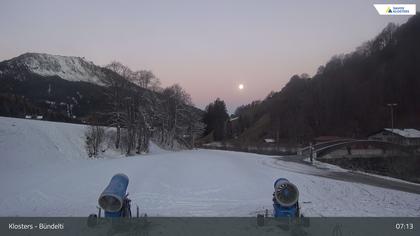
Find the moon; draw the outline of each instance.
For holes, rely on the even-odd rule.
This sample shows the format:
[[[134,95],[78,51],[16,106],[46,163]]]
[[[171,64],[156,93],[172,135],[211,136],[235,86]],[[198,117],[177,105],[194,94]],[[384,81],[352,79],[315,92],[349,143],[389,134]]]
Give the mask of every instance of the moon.
[[[244,85],[243,84],[239,84],[238,87],[239,90],[243,90],[244,89]]]

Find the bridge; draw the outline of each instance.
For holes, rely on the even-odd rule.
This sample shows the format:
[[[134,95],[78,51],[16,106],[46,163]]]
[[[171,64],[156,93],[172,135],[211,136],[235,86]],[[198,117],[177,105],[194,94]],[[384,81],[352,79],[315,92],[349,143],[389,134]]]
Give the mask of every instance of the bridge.
[[[338,139],[336,140],[328,141],[315,144],[312,146],[314,149],[314,151],[322,148],[325,147],[336,144],[341,143],[352,141],[357,139]],[[300,150],[300,155],[309,155],[310,150],[311,146],[307,146],[301,149]]]

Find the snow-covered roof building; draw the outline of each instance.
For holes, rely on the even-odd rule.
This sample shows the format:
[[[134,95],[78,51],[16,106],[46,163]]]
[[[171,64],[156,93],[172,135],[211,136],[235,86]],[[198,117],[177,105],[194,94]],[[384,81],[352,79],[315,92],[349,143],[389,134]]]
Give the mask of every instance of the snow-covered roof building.
[[[266,143],[275,143],[275,139],[269,138],[265,138],[264,141]]]
[[[377,140],[396,143],[403,145],[418,146],[420,146],[420,132],[419,130],[410,128],[411,129],[398,129],[384,128],[384,129],[378,132],[374,133],[369,136],[369,139],[373,140]]]
[[[385,128],[385,130],[396,134],[406,138],[420,138],[420,131],[415,129],[397,129]]]
[[[228,120],[232,122],[239,119],[239,116],[231,118]]]

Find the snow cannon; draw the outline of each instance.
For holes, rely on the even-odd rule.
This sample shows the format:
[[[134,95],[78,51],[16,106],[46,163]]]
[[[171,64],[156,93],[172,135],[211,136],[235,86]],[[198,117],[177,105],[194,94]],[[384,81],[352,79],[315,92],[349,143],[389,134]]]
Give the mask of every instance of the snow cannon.
[[[299,217],[300,214],[298,200],[299,196],[299,192],[297,187],[286,179],[284,178],[278,178],[274,183],[273,203],[274,213],[274,217]]]
[[[115,174],[111,179],[108,185],[101,194],[98,200],[100,206],[105,212],[105,217],[131,217],[130,203],[131,199],[128,199],[128,195],[126,192],[129,182],[129,178],[124,174]]]

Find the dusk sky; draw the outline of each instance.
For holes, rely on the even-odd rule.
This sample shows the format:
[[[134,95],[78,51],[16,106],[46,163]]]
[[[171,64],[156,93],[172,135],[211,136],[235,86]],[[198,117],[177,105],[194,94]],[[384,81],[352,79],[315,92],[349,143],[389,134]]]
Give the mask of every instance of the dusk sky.
[[[218,97],[225,100],[231,113],[237,106],[259,99],[263,99],[271,91],[278,91],[284,86],[292,75],[306,73],[313,75],[319,66],[326,63],[333,55],[350,52],[364,42],[373,38],[390,22],[400,24],[406,22],[409,16],[379,16],[372,3],[390,3],[382,0],[310,1],[227,0],[147,1],[46,1],[0,0],[0,61],[12,58],[26,52],[38,52],[69,56],[80,56],[99,65],[104,65],[116,59],[134,70],[145,69],[152,70],[165,87],[177,82],[191,94],[194,104],[202,108]],[[391,3],[413,3],[419,5],[419,1],[391,1]],[[238,89],[239,84],[245,85],[243,90]]]

